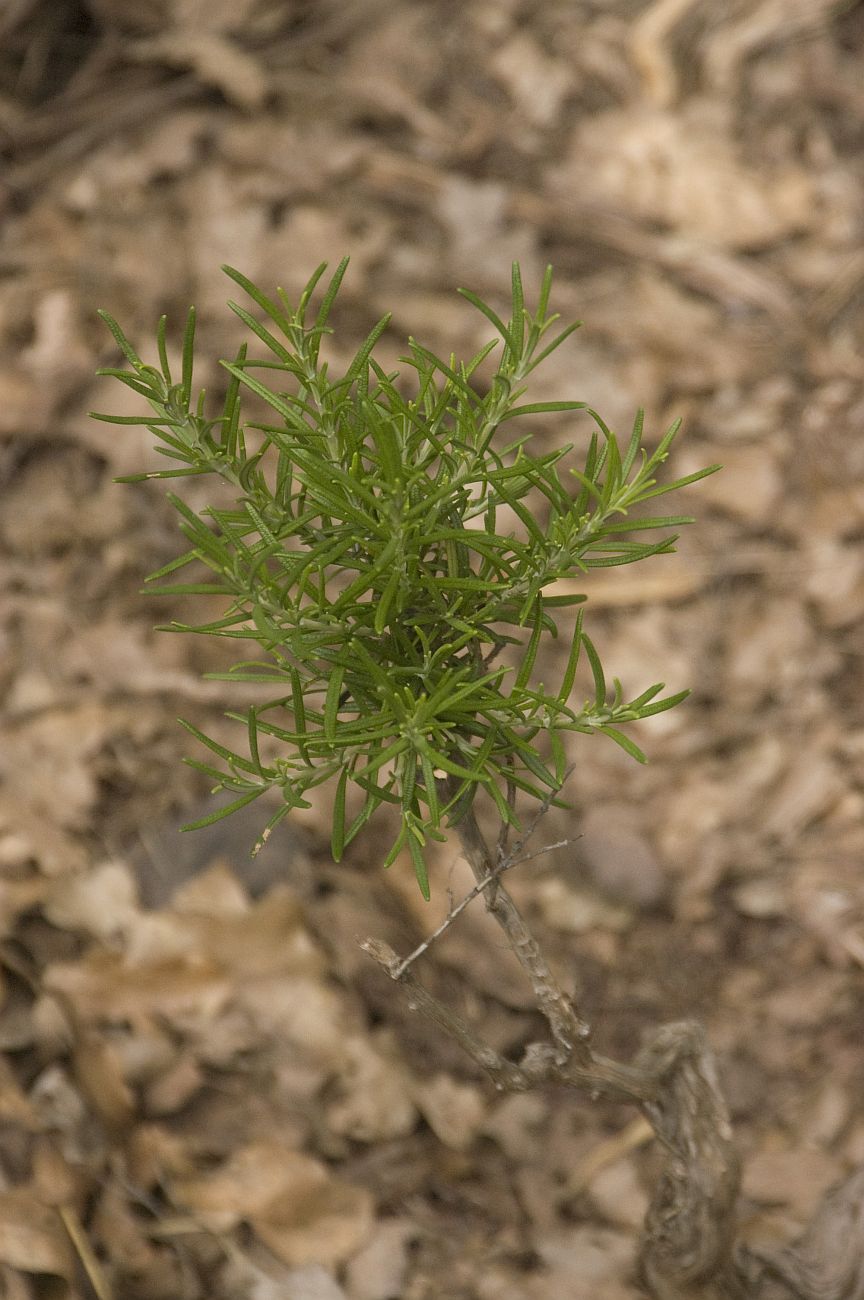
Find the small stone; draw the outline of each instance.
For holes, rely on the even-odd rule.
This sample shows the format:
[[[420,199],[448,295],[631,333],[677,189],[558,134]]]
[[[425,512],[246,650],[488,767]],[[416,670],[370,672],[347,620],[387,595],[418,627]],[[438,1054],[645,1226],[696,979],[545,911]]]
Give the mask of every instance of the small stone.
[[[540,881],[535,891],[535,897],[540,906],[544,921],[552,928],[564,933],[583,934],[593,930],[607,930],[618,931],[628,929],[633,919],[633,913],[628,909],[610,902],[593,889],[574,887],[557,878],[550,878]]]
[[[0,870],[11,871],[24,867],[34,856],[34,850],[32,844],[22,835],[12,832],[0,834]]]
[[[785,915],[787,911],[787,901],[783,890],[778,882],[763,878],[759,878],[742,883],[733,892],[733,900],[738,911],[744,915],[757,919],[767,919]]]
[[[345,1292],[331,1273],[320,1265],[314,1264],[290,1272],[284,1280],[284,1289],[279,1293],[287,1300],[346,1300]]]
[[[576,854],[587,870],[594,883],[612,900],[643,911],[651,910],[663,903],[668,891],[668,882],[646,837],[641,832],[634,814],[625,805],[605,804],[590,809],[582,820],[582,834],[576,845]]]

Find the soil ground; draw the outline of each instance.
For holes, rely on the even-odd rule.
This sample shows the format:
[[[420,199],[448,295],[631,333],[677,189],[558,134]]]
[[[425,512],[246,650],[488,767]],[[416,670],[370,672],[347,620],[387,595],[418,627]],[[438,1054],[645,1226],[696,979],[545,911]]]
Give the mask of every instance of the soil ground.
[[[343,357],[384,310],[395,312],[380,355],[394,365],[410,332],[439,352],[476,350],[488,330],[454,291],[462,283],[503,305],[514,257],[531,286],[552,261],[560,311],[587,324],[537,378],[534,399],[582,398],[623,431],[642,405],[654,440],[675,416],[686,422],[672,473],[720,460],[726,468],[675,506],[698,516],[675,556],[587,578],[589,628],[607,663],[632,694],[656,680],[694,688],[689,702],[641,732],[652,762],[643,769],[601,738],[574,745],[573,810],[549,814],[533,842],[575,841],[526,865],[512,886],[566,979],[579,989],[604,1052],[630,1056],[646,1027],[683,1016],[702,1019],[717,1053],[745,1166],[741,1232],[757,1245],[789,1239],[825,1188],[864,1159],[864,877],[864,641],[863,81],[864,5],[846,0],[594,0],[572,3],[255,0],[18,0],[0,12],[0,691],[4,697],[0,761],[0,1293],[12,1300],[97,1296],[101,1300],[633,1300],[635,1242],[658,1157],[638,1116],[555,1094],[499,1098],[452,1046],[421,1024],[357,947],[357,937],[380,935],[407,952],[467,886],[454,845],[435,855],[432,905],[422,904],[406,863],[380,871],[374,830],[333,868],[324,798],[249,864],[255,817],[194,837],[175,831],[207,794],[180,757],[196,752],[177,715],[230,739],[227,688],[199,674],[226,665],[225,646],[152,631],[191,610],[138,596],[142,577],[178,554],[176,519],[158,485],[116,487],[114,476],[158,465],[144,433],[89,421],[88,409],[135,410],[94,368],[117,361],[95,308],[109,309],[145,350],[164,311],[176,341],[189,302],[200,310],[201,382],[219,391],[219,359],[237,344],[221,262],[295,294],[320,260],[352,255],[333,350]],[[518,972],[473,906],[424,961],[423,977],[495,1044],[515,1053],[541,1030]],[[567,419],[539,435],[581,440],[589,424]]]

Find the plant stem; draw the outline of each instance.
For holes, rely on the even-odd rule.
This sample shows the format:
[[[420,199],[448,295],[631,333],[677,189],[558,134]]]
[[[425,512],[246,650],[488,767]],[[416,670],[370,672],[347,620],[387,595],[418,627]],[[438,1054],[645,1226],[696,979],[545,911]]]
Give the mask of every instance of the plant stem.
[[[531,983],[537,1003],[548,1023],[553,1043],[531,1043],[517,1065],[478,1039],[471,1026],[434,997],[396,953],[380,941],[368,940],[361,946],[407,992],[409,1003],[455,1040],[501,1091],[525,1091],[552,1084],[574,1087],[593,1097],[637,1104],[668,1153],[647,1215],[642,1260],[644,1279],[655,1300],[690,1300],[706,1282],[716,1300],[743,1300],[740,1277],[733,1255],[739,1170],[726,1103],[719,1088],[713,1056],[702,1028],[693,1021],[666,1025],[653,1032],[631,1066],[595,1055],[590,1044],[590,1026],[556,980],[540,947],[506,888],[470,806],[454,826],[463,852],[490,911]],[[441,784],[443,796],[452,797],[458,784],[452,777]]]
[[[739,1163],[733,1144],[727,1108],[719,1088],[713,1056],[702,1027],[691,1021],[663,1025],[652,1034],[631,1065],[594,1055],[583,1039],[568,1061],[561,1062],[559,1048],[547,1043],[530,1043],[517,1065],[480,1040],[471,1026],[433,996],[385,942],[369,939],[360,946],[406,991],[408,1004],[449,1035],[492,1080],[498,1091],[523,1092],[554,1085],[574,1088],[601,1099],[636,1104],[650,1122],[667,1155],[647,1215],[641,1257],[642,1272],[650,1294],[657,1300],[745,1300],[749,1293],[742,1280],[741,1263],[734,1254],[735,1208],[739,1185]]]
[[[547,1020],[556,1048],[556,1062],[562,1066],[572,1058],[584,1068],[590,1068],[593,1060],[590,1044],[591,1029],[569,995],[563,990],[554,976],[539,946],[506,888],[498,879],[484,893],[486,907],[504,932],[510,947],[529,978],[539,1008]],[[479,886],[496,876],[496,865],[478,826],[473,810],[470,806],[456,824],[455,828],[465,857]],[[454,796],[456,784],[451,777],[446,784],[448,797]]]

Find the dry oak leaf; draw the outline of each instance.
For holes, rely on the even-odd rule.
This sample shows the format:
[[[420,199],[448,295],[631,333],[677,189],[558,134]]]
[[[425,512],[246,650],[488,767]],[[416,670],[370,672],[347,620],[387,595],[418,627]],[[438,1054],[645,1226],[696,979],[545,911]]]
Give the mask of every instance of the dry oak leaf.
[[[130,1126],[135,1113],[135,1098],[123,1076],[122,1065],[111,1044],[94,1031],[86,1030],[78,1038],[72,1060],[75,1079],[83,1095],[95,1110],[108,1129],[120,1134]]]
[[[193,32],[174,31],[137,42],[131,48],[132,56],[144,62],[164,63],[183,70],[191,69],[205,85],[214,87],[239,109],[253,110],[261,108],[268,91],[268,75],[257,59],[234,42],[212,32],[203,32],[197,27]]]
[[[66,930],[82,930],[97,938],[106,939],[126,933],[138,912],[137,890],[130,868],[124,862],[106,861],[87,871],[65,875],[53,880],[42,909],[46,919],[58,928]]]
[[[843,1176],[843,1166],[829,1154],[814,1148],[766,1150],[755,1153],[747,1162],[742,1181],[742,1195],[757,1203],[787,1206],[797,1218],[804,1222],[812,1216],[823,1193]]]
[[[430,1079],[415,1082],[412,1091],[413,1099],[432,1130],[441,1142],[449,1148],[460,1151],[470,1147],[486,1118],[486,1105],[480,1089],[472,1085],[459,1083],[447,1074],[439,1073]]]
[[[412,1131],[417,1119],[417,1113],[412,1097],[412,1081],[410,1075],[384,1034],[373,1040],[353,1034],[342,1044],[342,1059],[338,1067],[339,1098],[327,1108],[327,1122],[331,1129],[356,1141],[373,1142],[404,1136]]]
[[[387,1300],[391,1297],[403,1295],[405,1288],[405,1276],[408,1265],[408,1247],[412,1237],[416,1237],[417,1231],[409,1219],[390,1219],[378,1221],[371,1237],[348,1263],[346,1281],[351,1300]]]
[[[346,1259],[359,1248],[372,1230],[374,1206],[369,1192],[336,1179],[322,1162],[277,1143],[254,1142],[237,1150],[221,1168],[201,1176],[173,1181],[170,1191],[174,1200],[190,1210],[215,1232],[226,1232],[244,1220],[264,1244],[282,1261],[296,1267],[311,1263],[334,1264]]]
[[[721,248],[750,250],[767,246],[794,233],[812,228],[820,220],[813,180],[802,167],[792,166],[756,171],[739,154],[730,129],[713,104],[692,101],[685,108],[672,111],[644,108],[613,109],[583,118],[575,132],[569,159],[559,171],[557,179],[561,192],[581,198],[587,190],[597,202]]]
[[[15,1076],[5,1054],[0,1057],[0,1124],[10,1124],[29,1132],[37,1132],[40,1127],[39,1115],[31,1100],[26,1096]]]
[[[28,1273],[45,1273],[64,1278],[68,1283],[73,1277],[75,1265],[71,1244],[58,1214],[44,1205],[30,1192],[24,1189],[14,1189],[0,1193],[0,1262]]]
[[[75,1013],[86,1023],[135,1019],[140,1016],[163,1016],[169,1021],[192,1016],[197,1022],[214,1019],[226,1005],[232,992],[230,979],[211,961],[187,961],[177,958],[169,958],[144,965],[130,965],[120,954],[93,948],[76,962],[56,963],[47,968],[43,980],[43,991],[68,999]]]
[[[111,734],[123,725],[119,715],[114,716],[101,704],[85,704],[65,710],[52,710],[26,720],[26,725],[11,726],[4,740],[3,762],[4,802],[9,810],[4,821],[21,827],[27,836],[33,826],[34,849],[40,860],[42,835],[48,835],[53,827],[76,830],[87,829],[91,808],[98,797],[98,783],[93,767],[95,758]],[[12,820],[16,806],[18,815]]]
[[[207,914],[195,910],[195,896],[180,900],[180,908],[139,916],[130,932],[127,956],[130,965],[145,965],[175,958],[198,961],[210,961],[235,976],[251,979],[272,975],[320,976],[326,967],[325,959],[305,928],[301,906],[287,886],[277,886],[248,910]]]

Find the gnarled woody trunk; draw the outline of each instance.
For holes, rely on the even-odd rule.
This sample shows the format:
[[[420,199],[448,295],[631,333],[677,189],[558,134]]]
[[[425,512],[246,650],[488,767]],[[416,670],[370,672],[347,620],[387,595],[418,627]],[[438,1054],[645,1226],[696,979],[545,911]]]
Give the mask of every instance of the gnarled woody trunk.
[[[657,1300],[864,1300],[864,1170],[828,1194],[808,1230],[796,1245],[769,1255],[736,1248],[736,1210],[740,1173],[727,1108],[720,1089],[714,1059],[702,1027],[691,1021],[669,1024],[654,1031],[631,1064],[621,1064],[593,1052],[590,1027],[571,997],[560,988],[538,944],[501,881],[499,870],[469,809],[456,826],[463,851],[487,904],[527,975],[550,1030],[551,1042],[529,1044],[520,1063],[511,1062],[480,1040],[470,1026],[428,992],[411,969],[413,958],[403,961],[384,943],[369,939],[362,946],[407,992],[409,1003],[456,1040],[502,1091],[525,1091],[549,1085],[570,1086],[597,1098],[631,1102],[641,1109],[667,1152],[646,1216],[640,1263],[644,1285]]]

